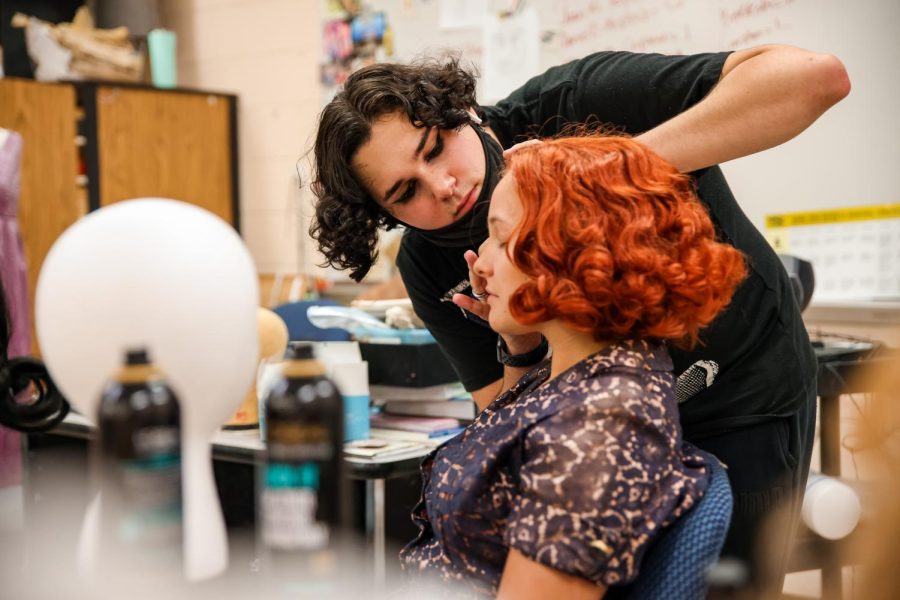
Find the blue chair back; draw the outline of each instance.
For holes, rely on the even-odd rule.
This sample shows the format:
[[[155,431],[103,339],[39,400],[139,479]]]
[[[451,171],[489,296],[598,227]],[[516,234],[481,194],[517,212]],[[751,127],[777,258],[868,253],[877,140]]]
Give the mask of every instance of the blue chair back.
[[[314,300],[304,300],[283,304],[271,309],[283,319],[287,326],[290,341],[349,341],[351,337],[350,333],[344,329],[334,328],[324,329],[317,327],[310,322],[307,315],[307,309],[312,306],[340,306],[338,302],[328,299],[318,299]]]
[[[631,585],[625,597],[632,599],[660,599],[699,600],[706,597],[708,589],[707,573],[717,564],[730,523],[733,503],[732,493],[727,474],[718,459],[706,452],[700,451],[713,466],[708,491],[694,507],[664,531],[643,559],[637,579]]]

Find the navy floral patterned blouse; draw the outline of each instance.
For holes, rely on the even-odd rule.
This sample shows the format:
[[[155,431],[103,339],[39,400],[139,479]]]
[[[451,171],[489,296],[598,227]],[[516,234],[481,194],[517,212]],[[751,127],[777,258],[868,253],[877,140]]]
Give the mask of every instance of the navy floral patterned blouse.
[[[421,532],[400,554],[406,572],[434,575],[446,582],[463,582],[469,592],[496,595],[508,552],[513,547],[534,561],[605,586],[622,586],[637,576],[643,554],[659,530],[675,520],[700,498],[708,486],[709,468],[690,445],[682,444],[670,357],[664,346],[638,341],[609,346],[549,381],[549,360],[529,372],[512,388],[492,402],[461,434],[439,447],[422,462],[423,494],[412,515]]]

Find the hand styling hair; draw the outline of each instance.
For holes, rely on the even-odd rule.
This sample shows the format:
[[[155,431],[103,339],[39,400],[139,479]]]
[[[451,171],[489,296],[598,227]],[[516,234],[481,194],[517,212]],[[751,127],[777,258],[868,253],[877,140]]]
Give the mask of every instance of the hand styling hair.
[[[695,193],[692,180],[638,142],[623,136],[587,136],[557,139],[520,150],[508,159],[507,172],[513,174],[524,215],[517,229],[511,257],[515,265],[534,280],[521,286],[510,299],[511,314],[525,325],[557,318],[581,331],[592,332],[595,338],[611,342],[639,338],[665,339],[689,348],[697,342],[699,332],[727,305],[746,272],[743,255],[731,245],[717,241],[710,217]]]
[[[388,113],[404,113],[415,127],[458,128],[469,121],[468,109],[475,108],[475,76],[461,67],[457,58],[451,58],[442,63],[435,60],[421,61],[410,65],[384,63],[366,67],[350,75],[342,89],[321,113],[314,147],[315,161],[312,190],[317,199],[310,234],[318,243],[328,265],[342,269],[350,269],[350,277],[359,282],[366,274],[377,257],[378,228],[394,228],[399,223],[379,207],[358,180],[352,169],[352,160],[357,151],[370,139],[373,123]]]

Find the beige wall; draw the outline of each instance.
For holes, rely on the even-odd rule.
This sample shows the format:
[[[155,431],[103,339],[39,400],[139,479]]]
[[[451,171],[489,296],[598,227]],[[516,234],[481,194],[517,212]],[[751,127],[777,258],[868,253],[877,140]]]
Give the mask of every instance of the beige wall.
[[[162,25],[174,30],[178,37],[179,86],[235,93],[239,97],[238,130],[242,235],[252,254],[260,273],[294,273],[304,271],[303,265],[319,262],[317,258],[303,259],[304,251],[310,248],[304,225],[297,214],[310,214],[309,192],[298,190],[297,166],[307,149],[321,104],[318,70],[320,51],[321,20],[319,0],[162,0]],[[305,159],[300,166],[305,181],[307,169]]]

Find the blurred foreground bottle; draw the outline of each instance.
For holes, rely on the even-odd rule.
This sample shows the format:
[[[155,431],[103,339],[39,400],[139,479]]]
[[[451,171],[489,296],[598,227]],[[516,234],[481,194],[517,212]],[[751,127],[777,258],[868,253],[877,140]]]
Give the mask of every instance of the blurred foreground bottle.
[[[801,518],[809,529],[825,539],[838,540],[850,534],[858,524],[862,513],[860,499],[855,490],[838,479],[821,474],[811,473],[808,479],[801,511]]]
[[[124,365],[103,390],[97,418],[99,434],[94,450],[100,478],[101,512],[100,566],[104,572],[124,577],[153,578],[161,576],[181,577],[182,571],[182,534],[181,427],[179,402],[159,371],[151,362],[146,349],[137,347],[126,352]]]
[[[288,347],[283,365],[282,377],[271,386],[263,401],[266,426],[266,455],[260,472],[259,533],[265,556],[266,570],[276,575],[315,585],[318,593],[327,592],[331,578],[335,576],[337,557],[335,553],[345,521],[342,508],[346,503],[346,488],[342,471],[343,425],[343,400],[337,388],[325,375],[325,367],[315,358],[312,344],[296,343]]]

